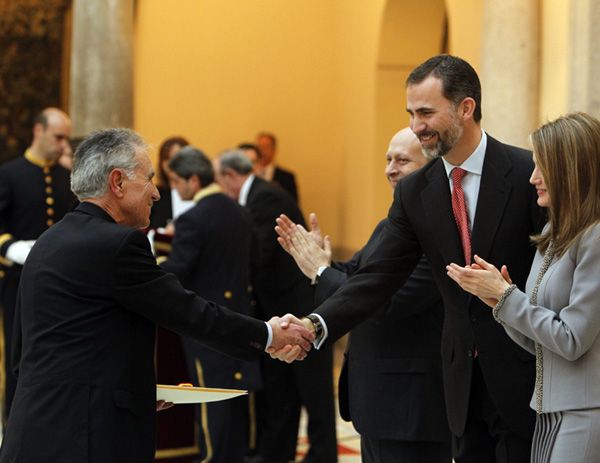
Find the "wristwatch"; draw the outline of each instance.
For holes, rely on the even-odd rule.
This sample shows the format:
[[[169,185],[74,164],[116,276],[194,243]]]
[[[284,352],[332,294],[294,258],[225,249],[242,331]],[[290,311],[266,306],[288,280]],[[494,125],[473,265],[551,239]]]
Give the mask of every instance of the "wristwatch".
[[[323,326],[319,317],[314,314],[310,314],[305,317],[310,320],[313,325],[315,332],[315,341],[317,341],[322,338],[323,334],[324,334],[324,330]]]

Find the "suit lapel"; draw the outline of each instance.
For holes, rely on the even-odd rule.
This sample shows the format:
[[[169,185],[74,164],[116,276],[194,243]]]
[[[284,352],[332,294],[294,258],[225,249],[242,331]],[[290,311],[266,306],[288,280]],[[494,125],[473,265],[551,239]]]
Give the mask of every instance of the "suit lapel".
[[[437,160],[425,174],[428,181],[428,185],[423,190],[421,194],[423,209],[431,230],[433,234],[437,235],[438,248],[447,264],[452,262],[464,265],[464,258],[463,254],[457,226],[452,211],[449,183],[443,164],[441,160]]]
[[[505,178],[512,167],[510,161],[504,153],[501,144],[488,135],[488,139],[481,180],[472,235],[472,251],[483,258],[487,259],[499,225],[503,216],[511,191],[511,185]]]
[[[264,180],[256,176],[255,176],[253,180],[248,193],[246,202],[246,206],[249,206],[253,201],[257,191],[260,187],[261,182],[264,182]]]

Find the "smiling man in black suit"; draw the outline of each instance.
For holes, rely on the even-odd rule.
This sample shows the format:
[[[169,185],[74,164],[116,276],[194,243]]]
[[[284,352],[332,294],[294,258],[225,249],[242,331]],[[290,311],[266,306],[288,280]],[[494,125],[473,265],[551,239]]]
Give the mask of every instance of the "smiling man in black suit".
[[[322,335],[320,340],[334,341],[377,310],[407,280],[423,253],[428,259],[445,308],[441,347],[445,397],[450,429],[453,435],[453,452],[456,463],[529,462],[534,416],[528,405],[534,382],[534,357],[512,343],[500,325],[494,321],[489,307],[465,292],[446,275],[446,266],[452,262],[470,264],[474,253],[497,265],[508,264],[514,282],[523,289],[534,253],[529,237],[541,230],[545,218],[536,203],[535,191],[528,181],[533,165],[530,152],[495,140],[481,129],[481,86],[475,70],[463,59],[447,55],[439,55],[428,60],[412,71],[407,80],[407,110],[410,115],[410,126],[419,139],[424,150],[434,161],[398,183],[386,226],[376,247],[364,266],[335,294],[303,322]],[[285,238],[294,240],[294,232]]]
[[[154,365],[154,344],[156,324],[196,339],[230,354],[252,358],[269,345],[303,344],[311,337],[306,330],[282,329],[276,318],[265,323],[209,302],[184,289],[176,277],[157,266],[146,237],[139,229],[149,226],[151,205],[160,197],[152,180],[154,173],[145,142],[135,132],[125,129],[107,129],[95,133],[82,142],[75,154],[70,187],[82,203],[42,235],[33,247],[23,269],[15,322],[18,332],[14,363],[18,372],[17,390],[0,453],[1,463],[75,462],[100,463],[110,462],[149,463],[154,459],[156,396]]]

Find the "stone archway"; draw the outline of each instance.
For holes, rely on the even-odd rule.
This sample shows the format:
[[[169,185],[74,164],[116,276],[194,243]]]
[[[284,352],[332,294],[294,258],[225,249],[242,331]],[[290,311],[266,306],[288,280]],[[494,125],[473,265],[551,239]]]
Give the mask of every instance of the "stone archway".
[[[388,185],[383,181],[384,157],[389,140],[394,133],[408,124],[408,117],[405,111],[406,102],[404,82],[413,68],[431,56],[447,51],[448,32],[445,0],[423,0],[417,3],[407,0],[388,0],[383,10],[375,75],[375,113],[376,117],[375,132],[375,144],[373,161],[375,168],[373,218],[377,220],[386,215],[391,199]]]

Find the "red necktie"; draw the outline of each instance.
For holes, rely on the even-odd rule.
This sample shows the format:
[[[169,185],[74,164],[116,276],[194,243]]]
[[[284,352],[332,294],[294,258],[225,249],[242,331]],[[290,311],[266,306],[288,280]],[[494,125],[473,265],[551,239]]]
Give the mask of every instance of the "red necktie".
[[[451,172],[451,178],[453,183],[452,202],[452,208],[454,216],[459,232],[466,264],[471,264],[471,242],[466,203],[464,193],[462,186],[462,180],[467,172],[460,168],[454,168]]]

